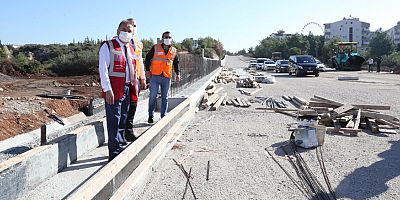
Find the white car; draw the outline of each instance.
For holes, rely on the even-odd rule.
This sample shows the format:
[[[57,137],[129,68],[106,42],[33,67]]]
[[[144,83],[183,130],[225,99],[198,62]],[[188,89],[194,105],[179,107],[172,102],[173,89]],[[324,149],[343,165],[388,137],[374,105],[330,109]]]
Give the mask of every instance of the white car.
[[[256,69],[258,70],[262,70],[263,68],[264,62],[270,60],[267,58],[257,58],[257,64]]]
[[[263,69],[265,71],[271,70],[275,70],[277,65],[275,64],[277,63],[272,60],[266,60],[268,61],[264,61],[263,66],[262,70]]]
[[[257,65],[257,60],[253,59],[255,60],[250,60],[249,63],[249,68],[252,67],[256,67]]]
[[[319,71],[325,71],[326,67],[324,63],[323,63],[319,60],[315,58],[315,60],[317,63],[317,67]]]

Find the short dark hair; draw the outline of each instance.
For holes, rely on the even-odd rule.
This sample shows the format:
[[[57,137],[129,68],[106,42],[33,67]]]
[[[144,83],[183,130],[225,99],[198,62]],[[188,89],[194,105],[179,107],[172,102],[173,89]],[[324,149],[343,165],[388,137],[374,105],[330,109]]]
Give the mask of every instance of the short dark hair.
[[[130,22],[127,20],[123,20],[119,23],[117,31],[118,30],[124,25],[124,24]]]
[[[165,31],[162,35],[162,37],[163,39],[166,34],[170,34],[170,32],[169,31]]]

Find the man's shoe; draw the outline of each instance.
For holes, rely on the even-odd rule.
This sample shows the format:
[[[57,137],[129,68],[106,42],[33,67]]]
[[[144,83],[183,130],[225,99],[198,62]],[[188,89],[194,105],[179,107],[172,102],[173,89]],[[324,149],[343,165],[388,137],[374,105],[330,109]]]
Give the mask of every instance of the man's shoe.
[[[148,123],[154,123],[153,118],[152,116],[149,116],[148,121]]]

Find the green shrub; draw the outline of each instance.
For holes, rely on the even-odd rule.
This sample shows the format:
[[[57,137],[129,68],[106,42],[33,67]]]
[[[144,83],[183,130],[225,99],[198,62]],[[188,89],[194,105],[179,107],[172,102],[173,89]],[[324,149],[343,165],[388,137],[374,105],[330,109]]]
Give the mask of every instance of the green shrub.
[[[399,67],[400,65],[400,52],[396,52],[389,55],[381,57],[383,58],[382,61],[382,66],[386,66],[390,68],[390,69],[394,69],[395,67]]]
[[[59,76],[65,76],[88,75],[92,75],[98,73],[98,55],[96,50],[86,50],[78,52],[73,52],[60,56],[55,59],[51,70]]]

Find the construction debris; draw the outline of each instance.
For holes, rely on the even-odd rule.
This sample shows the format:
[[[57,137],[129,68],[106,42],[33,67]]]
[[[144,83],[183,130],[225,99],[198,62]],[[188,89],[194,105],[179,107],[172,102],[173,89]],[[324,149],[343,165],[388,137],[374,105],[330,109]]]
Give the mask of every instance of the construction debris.
[[[220,74],[215,77],[213,81],[215,83],[222,83],[226,84],[231,82],[234,83],[237,81],[235,80],[239,77],[236,75],[234,75],[232,69],[224,68],[223,68],[220,73]]]
[[[238,88],[242,87],[243,88],[259,88],[261,87],[260,84],[250,78],[243,78],[245,79],[241,79],[236,82],[236,87]]]
[[[362,131],[361,128],[365,128],[369,130],[373,133],[384,133],[380,129],[386,130],[384,132],[396,133],[400,131],[400,120],[396,117],[377,111],[380,110],[390,110],[390,105],[351,104],[347,104],[340,102],[316,95],[308,101],[296,96],[288,97],[290,96],[282,96],[282,98],[292,103],[299,111],[304,110],[313,110],[318,113],[319,125],[326,126],[326,131],[329,133],[339,133],[353,136],[357,136],[358,133]],[[285,110],[273,109],[277,112],[287,111]],[[387,129],[396,130],[394,131],[387,131]]]
[[[251,92],[248,91],[243,89],[239,89],[239,91],[241,94],[245,94],[246,95],[251,96],[262,90],[262,88],[258,88],[260,89],[257,89]]]

